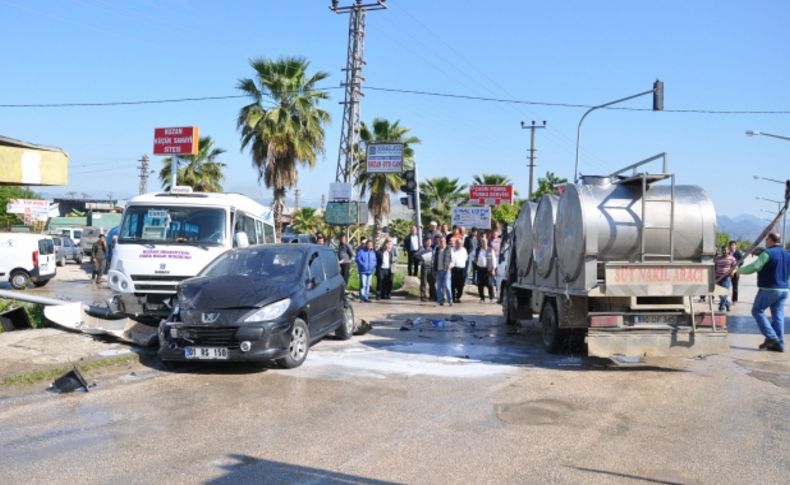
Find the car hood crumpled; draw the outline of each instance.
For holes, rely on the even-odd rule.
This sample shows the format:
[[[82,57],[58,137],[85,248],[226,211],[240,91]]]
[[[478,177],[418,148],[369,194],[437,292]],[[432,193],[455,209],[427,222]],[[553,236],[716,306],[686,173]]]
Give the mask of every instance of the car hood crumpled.
[[[270,278],[233,275],[209,277],[199,277],[184,281],[179,286],[179,305],[184,309],[207,310],[261,307],[269,303],[288,297],[292,292],[295,285],[293,281],[280,281]]]

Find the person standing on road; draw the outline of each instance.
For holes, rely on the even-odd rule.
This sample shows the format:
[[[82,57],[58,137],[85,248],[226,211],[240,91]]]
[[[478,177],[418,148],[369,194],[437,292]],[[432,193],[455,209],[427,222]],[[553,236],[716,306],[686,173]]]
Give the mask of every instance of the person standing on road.
[[[377,298],[384,300],[389,300],[392,292],[392,273],[395,268],[395,264],[398,259],[398,255],[392,245],[392,240],[388,238],[384,243],[376,254],[376,262],[378,263],[377,272],[378,273]]]
[[[477,270],[477,276],[478,292],[481,302],[485,302],[484,293],[484,288],[488,288],[489,302],[495,302],[494,280],[497,262],[495,252],[488,247],[487,239],[483,238],[480,242],[480,246],[477,251],[474,263]]]
[[[452,258],[451,249],[447,245],[447,240],[443,237],[438,237],[438,246],[435,248],[432,261],[434,273],[436,276],[436,281],[437,303],[443,307],[445,298],[452,307],[452,294],[450,280],[450,273]]]
[[[464,246],[470,256],[477,254],[478,249],[480,246],[480,240],[478,230],[476,227],[472,227],[470,233],[464,241]],[[476,268],[475,262],[472,257],[469,258],[468,273],[471,273],[471,282],[477,285]]]
[[[427,237],[423,241],[423,247],[417,252],[417,257],[420,261],[420,301],[426,301],[426,299],[433,301],[436,300],[436,289],[435,285],[436,281],[435,275],[433,269],[433,251],[431,238]]]
[[[728,289],[731,287],[731,276],[737,272],[737,260],[731,255],[729,245],[722,246],[721,254],[714,258],[715,275],[717,285],[721,286]],[[731,311],[731,304],[727,295],[722,295],[720,299],[719,312]]]
[[[765,336],[765,340],[758,348],[779,352],[784,352],[784,306],[788,296],[788,281],[790,277],[790,253],[780,246],[781,238],[777,233],[773,232],[766,237],[766,248],[755,261],[740,268],[740,273],[745,275],[757,272],[758,291],[752,307],[752,314],[761,332]],[[771,311],[771,321],[766,317],[765,311],[769,307]]]
[[[403,248],[405,253],[407,256],[407,274],[410,276],[417,276],[420,262],[417,253],[421,250],[417,228],[417,227],[413,225],[410,230],[410,234],[405,237]]]
[[[744,258],[743,252],[738,249],[736,241],[733,240],[728,243],[731,255],[735,258],[738,267],[742,266]],[[735,305],[738,300],[738,287],[740,272],[736,272],[731,276],[732,290],[732,304]]]
[[[451,252],[451,271],[452,291],[453,301],[460,304],[463,293],[468,255],[462,244],[462,238],[458,237],[453,240],[453,246]]]
[[[360,281],[360,287],[359,298],[361,302],[369,302],[369,297],[371,278],[377,266],[376,253],[373,248],[373,240],[367,240],[365,246],[361,248],[356,255],[355,261],[357,265]]]
[[[340,242],[336,253],[338,258],[341,274],[347,287],[350,274],[351,265],[355,258],[355,254],[354,251],[348,243],[348,237],[343,233],[340,237]]]
[[[91,256],[93,264],[93,271],[91,279],[97,284],[101,283],[106,263],[106,253],[107,249],[104,235],[100,234],[97,241],[93,245],[91,249]]]

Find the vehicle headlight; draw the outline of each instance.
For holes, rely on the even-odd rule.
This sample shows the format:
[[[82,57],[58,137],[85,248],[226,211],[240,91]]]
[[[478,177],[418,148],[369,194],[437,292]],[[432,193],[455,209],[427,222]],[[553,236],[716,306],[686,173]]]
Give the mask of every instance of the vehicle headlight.
[[[286,298],[284,299],[268,305],[256,311],[243,320],[247,323],[252,322],[270,321],[280,317],[286,311],[290,304],[290,298]]]

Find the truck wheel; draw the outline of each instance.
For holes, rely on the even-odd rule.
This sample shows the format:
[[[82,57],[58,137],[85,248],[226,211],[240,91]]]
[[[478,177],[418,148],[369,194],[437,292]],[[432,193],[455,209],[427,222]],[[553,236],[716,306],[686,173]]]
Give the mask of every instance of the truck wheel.
[[[540,319],[542,328],[542,336],[544,348],[548,353],[557,353],[561,345],[564,332],[559,329],[556,306],[553,300],[547,300],[544,304]]]
[[[31,281],[30,276],[26,271],[22,270],[15,270],[11,272],[9,281],[12,287],[18,290],[22,290],[28,287]]]
[[[515,313],[513,309],[513,304],[516,298],[513,294],[512,289],[506,285],[503,284],[500,292],[501,294],[501,299],[503,314],[505,322],[509,325],[513,325],[517,323],[517,321],[514,317]]]

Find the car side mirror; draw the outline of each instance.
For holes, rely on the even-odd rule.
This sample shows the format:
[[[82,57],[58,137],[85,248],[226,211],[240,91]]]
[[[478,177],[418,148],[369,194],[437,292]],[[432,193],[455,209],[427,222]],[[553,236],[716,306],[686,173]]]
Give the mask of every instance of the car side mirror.
[[[247,235],[243,232],[239,232],[234,235],[234,238],[235,246],[239,248],[245,248],[249,246],[249,240]]]

